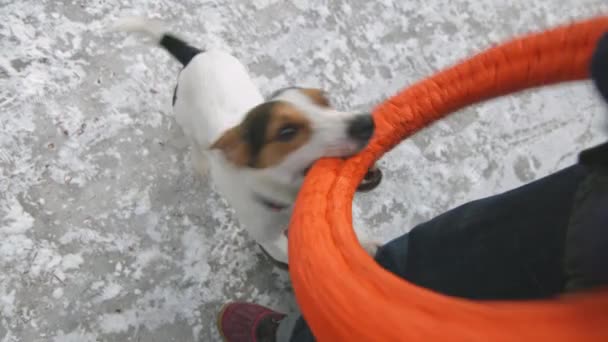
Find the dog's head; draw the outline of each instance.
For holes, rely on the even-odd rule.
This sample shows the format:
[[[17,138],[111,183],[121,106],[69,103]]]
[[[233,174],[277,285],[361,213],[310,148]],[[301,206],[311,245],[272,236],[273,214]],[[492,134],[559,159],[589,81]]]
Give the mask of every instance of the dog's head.
[[[373,134],[375,126],[370,114],[335,110],[322,90],[317,89],[293,87],[282,89],[272,94],[268,100],[252,109],[240,124],[227,131],[212,145],[212,149],[218,149],[236,166],[256,169],[281,168],[289,172],[305,171],[315,160],[324,157],[346,157],[356,153],[366,146]]]

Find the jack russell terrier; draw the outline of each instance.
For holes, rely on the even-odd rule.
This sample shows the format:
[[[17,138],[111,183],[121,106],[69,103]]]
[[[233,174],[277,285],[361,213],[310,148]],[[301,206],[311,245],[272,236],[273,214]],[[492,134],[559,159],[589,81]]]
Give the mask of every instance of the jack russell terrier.
[[[323,157],[347,157],[357,153],[365,147],[374,133],[375,126],[371,114],[336,110],[332,107],[324,92],[318,89],[295,87],[284,88],[274,93],[266,101],[251,79],[245,66],[230,54],[217,50],[205,51],[192,46],[168,32],[160,23],[144,18],[124,18],[117,23],[116,29],[145,34],[166,50],[183,65],[173,96],[173,107],[175,119],[191,143],[194,167],[200,173],[209,174],[216,189],[234,209],[239,222],[272,258],[281,263],[288,264],[288,246],[286,230],[288,226],[293,204],[307,171],[316,160]],[[378,185],[382,177],[380,170],[373,167],[358,190],[367,191]],[[362,245],[372,256],[377,251],[378,243],[365,241]]]

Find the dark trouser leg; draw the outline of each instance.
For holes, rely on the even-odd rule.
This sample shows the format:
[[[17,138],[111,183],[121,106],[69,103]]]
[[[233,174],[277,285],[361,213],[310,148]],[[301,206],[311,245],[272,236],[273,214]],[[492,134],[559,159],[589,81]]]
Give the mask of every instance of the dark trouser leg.
[[[568,231],[566,248],[565,265],[568,280],[566,287],[568,291],[582,290],[592,287],[608,284],[608,165],[604,166],[590,167],[589,174],[581,185],[576,195]]]
[[[379,250],[376,260],[382,267],[411,282],[445,294],[475,299],[518,299],[547,297],[557,294],[563,289],[565,281],[563,269],[564,243],[574,195],[586,172],[582,166],[576,165],[514,190],[495,196],[465,204],[416,227],[410,232],[388,243]],[[304,320],[300,318],[295,325],[291,338],[292,342],[315,341]]]

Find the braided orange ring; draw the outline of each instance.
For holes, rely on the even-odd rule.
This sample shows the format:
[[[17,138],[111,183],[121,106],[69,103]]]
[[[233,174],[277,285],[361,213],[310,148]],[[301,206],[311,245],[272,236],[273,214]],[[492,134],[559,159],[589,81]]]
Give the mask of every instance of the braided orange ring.
[[[357,186],[370,166],[387,151],[416,131],[449,113],[483,100],[533,87],[587,78],[590,59],[598,40],[608,29],[608,17],[599,17],[516,39],[490,49],[412,86],[378,106],[373,114],[378,131],[366,151],[346,161],[327,159],[317,162],[308,175],[296,203],[289,232],[289,251],[290,273],[298,303],[315,336],[321,341],[552,341],[608,341],[608,291],[566,296],[553,300],[512,302],[504,301],[479,302],[446,296],[415,286],[379,267],[359,245],[352,227],[352,200]]]

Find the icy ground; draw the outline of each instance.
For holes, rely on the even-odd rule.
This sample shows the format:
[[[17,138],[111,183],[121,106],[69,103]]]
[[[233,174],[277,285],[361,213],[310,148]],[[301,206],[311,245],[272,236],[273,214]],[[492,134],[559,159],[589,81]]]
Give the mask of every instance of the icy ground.
[[[287,274],[271,265],[234,221],[230,212],[204,179],[197,179],[190,168],[188,147],[171,117],[171,95],[179,66],[164,51],[142,44],[141,40],[103,31],[114,18],[134,14],[158,16],[196,45],[227,47],[247,63],[264,93],[292,84],[320,86],[328,90],[338,107],[366,109],[401,88],[490,45],[520,33],[608,11],[604,0],[330,0],[230,0],[80,0],[0,0],[0,341],[50,341],[73,342],[112,341],[216,341],[215,315],[222,302],[235,299],[250,300],[288,311],[294,304]],[[358,196],[355,205],[357,228],[386,240],[405,232],[415,224],[466,201],[502,191],[572,164],[578,151],[601,141],[604,110],[588,82],[523,93],[470,108],[411,138],[382,160],[385,182],[373,193]]]

